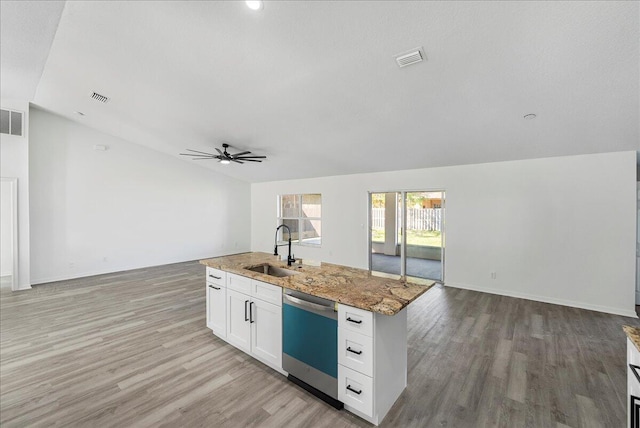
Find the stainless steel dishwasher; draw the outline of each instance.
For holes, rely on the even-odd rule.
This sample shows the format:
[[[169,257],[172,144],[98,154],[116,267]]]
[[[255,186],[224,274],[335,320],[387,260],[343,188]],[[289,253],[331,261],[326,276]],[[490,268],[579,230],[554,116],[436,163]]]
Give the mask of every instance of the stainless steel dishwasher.
[[[336,408],[340,409],[343,405],[338,399],[338,389],[337,372],[338,368],[337,353],[337,311],[335,302],[288,289],[284,289],[282,310],[283,314],[283,352],[282,365],[284,370],[289,373],[288,379],[292,381]]]

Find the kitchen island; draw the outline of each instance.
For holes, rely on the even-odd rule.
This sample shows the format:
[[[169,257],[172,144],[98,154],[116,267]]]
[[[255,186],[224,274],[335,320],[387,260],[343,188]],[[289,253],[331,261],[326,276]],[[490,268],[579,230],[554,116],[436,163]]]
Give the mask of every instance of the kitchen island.
[[[406,386],[407,360],[407,306],[430,288],[432,284],[419,285],[371,275],[370,271],[326,263],[316,266],[294,264],[289,266],[270,253],[252,252],[201,260],[207,268],[206,281],[207,303],[207,325],[216,335],[295,381],[301,380],[303,388],[307,383],[324,392],[349,411],[376,425],[380,423]],[[322,324],[333,326],[319,333],[313,327],[314,317]],[[311,301],[300,301],[307,295]],[[324,313],[319,304],[325,302]]]
[[[627,412],[627,428],[633,428],[640,424],[640,346],[640,328],[629,326],[623,326],[623,330],[627,337],[627,365],[626,369],[627,375],[627,403],[628,407]]]
[[[426,285],[420,285],[408,283],[397,280],[373,276],[369,271],[365,270],[327,263],[323,263],[319,266],[311,266],[295,264],[290,267],[276,256],[261,252],[252,252],[203,260],[199,262],[209,267],[266,282],[280,287],[288,288],[358,308],[387,315],[395,315],[429,289],[432,284]],[[252,271],[248,269],[262,264],[269,264],[297,272],[297,274],[285,277],[275,277]]]

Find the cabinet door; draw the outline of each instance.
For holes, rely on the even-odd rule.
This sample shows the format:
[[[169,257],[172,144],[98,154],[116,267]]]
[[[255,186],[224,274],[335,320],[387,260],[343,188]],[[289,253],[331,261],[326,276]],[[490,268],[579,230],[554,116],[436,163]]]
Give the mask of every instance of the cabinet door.
[[[242,350],[248,353],[250,352],[251,337],[251,325],[249,321],[249,306],[250,300],[249,296],[227,288],[227,324],[226,329],[227,337],[227,341]]]
[[[253,355],[269,365],[280,370],[282,367],[282,313],[280,307],[254,298],[251,303],[251,332],[252,340],[251,347]]]
[[[226,288],[222,286],[210,283],[208,283],[207,286],[206,302],[207,312],[207,327],[211,329],[213,333],[225,339],[226,335]]]

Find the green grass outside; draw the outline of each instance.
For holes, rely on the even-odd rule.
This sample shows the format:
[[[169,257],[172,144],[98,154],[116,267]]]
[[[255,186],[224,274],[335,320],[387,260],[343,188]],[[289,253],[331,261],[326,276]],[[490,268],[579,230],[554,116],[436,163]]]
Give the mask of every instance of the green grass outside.
[[[407,244],[409,245],[424,246],[441,247],[441,232],[437,231],[415,230],[409,230],[407,233]],[[384,242],[385,236],[384,229],[372,229],[372,236],[373,242]]]

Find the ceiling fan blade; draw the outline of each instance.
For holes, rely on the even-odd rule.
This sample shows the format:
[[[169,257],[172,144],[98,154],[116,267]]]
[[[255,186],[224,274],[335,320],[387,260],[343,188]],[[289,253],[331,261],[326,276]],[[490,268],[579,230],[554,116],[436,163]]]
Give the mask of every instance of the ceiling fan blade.
[[[189,151],[202,154],[208,155],[212,155],[214,154],[198,151],[190,149],[185,149],[188,151]]]
[[[245,154],[249,154],[252,152],[248,151],[244,151],[246,152],[236,153],[238,154],[232,154],[231,157],[236,158],[240,156],[247,155]]]
[[[197,158],[192,158],[192,160],[204,160],[215,159],[215,157],[201,157]]]
[[[224,154],[220,149],[216,148],[215,149],[219,154],[221,156],[225,156]]]
[[[204,154],[186,153],[180,153],[180,155],[190,156],[197,157],[212,157],[216,155],[210,154],[206,155]]]
[[[242,164],[244,163],[240,161],[232,158],[230,159],[229,160],[236,163],[238,163]]]
[[[266,156],[242,156],[244,157],[239,157],[235,159],[266,159]]]
[[[247,162],[262,162],[262,160],[246,159],[243,158],[242,161]]]

